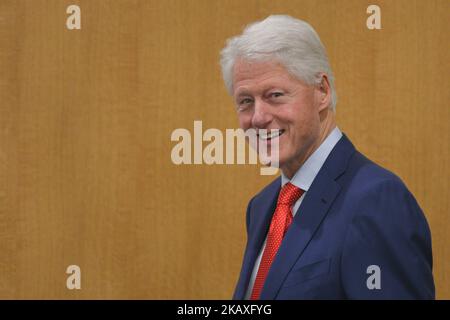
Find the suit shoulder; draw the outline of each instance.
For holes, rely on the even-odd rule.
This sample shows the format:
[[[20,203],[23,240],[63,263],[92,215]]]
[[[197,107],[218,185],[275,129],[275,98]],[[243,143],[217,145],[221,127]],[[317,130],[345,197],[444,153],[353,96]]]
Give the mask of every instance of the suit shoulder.
[[[356,187],[361,191],[368,191],[378,187],[381,185],[389,185],[398,190],[408,190],[405,184],[400,177],[391,171],[379,165],[358,152],[357,151],[352,159],[350,165],[352,173],[352,185]]]
[[[387,217],[392,221],[399,219],[403,221],[420,221],[419,224],[426,224],[424,214],[417,201],[405,184],[396,174],[382,167],[358,153],[356,159],[352,159],[355,163],[353,166],[352,172],[347,191],[352,203],[350,206],[356,210],[353,210],[354,218],[360,215],[377,217],[383,219]]]

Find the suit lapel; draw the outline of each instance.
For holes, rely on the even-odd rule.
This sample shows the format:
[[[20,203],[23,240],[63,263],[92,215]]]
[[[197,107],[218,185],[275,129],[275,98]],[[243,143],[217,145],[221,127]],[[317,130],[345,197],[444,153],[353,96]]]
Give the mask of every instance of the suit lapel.
[[[321,175],[320,177],[316,177],[315,184],[324,188],[311,188],[305,196],[300,207],[295,216],[293,222],[288,230],[269,271],[263,290],[261,294],[261,299],[274,299],[276,296],[285,278],[308,244],[320,224],[326,215],[333,201],[339,192],[340,188],[336,182],[325,175]]]
[[[250,277],[253,270],[256,259],[264,242],[270,223],[274,211],[276,206],[276,202],[281,186],[281,180],[279,177],[254,199],[250,214],[253,221],[250,223],[249,230],[249,237],[244,256],[243,266],[241,272],[233,299],[244,299],[247,289]]]
[[[354,147],[344,134],[335,147],[314,180],[294,218],[293,222],[285,236],[283,241],[273,262],[267,277],[260,298],[263,299],[274,299],[278,293],[285,278],[308,244],[328,212],[341,187],[335,180],[345,171],[350,157],[355,151]]]

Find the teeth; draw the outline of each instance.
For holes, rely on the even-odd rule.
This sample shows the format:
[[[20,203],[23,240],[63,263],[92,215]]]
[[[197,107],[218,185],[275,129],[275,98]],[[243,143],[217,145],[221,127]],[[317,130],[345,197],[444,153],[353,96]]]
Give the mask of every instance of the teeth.
[[[276,130],[263,130],[265,129],[258,131],[258,137],[263,140],[267,140],[275,138],[280,136],[284,131],[285,130],[274,129]],[[269,131],[271,132],[266,132]]]

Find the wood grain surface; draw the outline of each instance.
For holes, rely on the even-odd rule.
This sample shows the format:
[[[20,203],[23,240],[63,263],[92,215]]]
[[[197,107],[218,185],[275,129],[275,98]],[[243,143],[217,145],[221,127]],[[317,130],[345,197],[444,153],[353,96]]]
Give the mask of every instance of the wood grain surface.
[[[239,33],[246,24],[271,14],[284,13],[306,20],[316,29],[327,49],[335,75],[338,96],[337,113],[338,125],[361,151],[373,160],[398,174],[413,193],[424,211],[432,230],[434,257],[434,271],[438,299],[450,299],[449,136],[450,106],[449,79],[450,1],[376,1],[382,11],[382,30],[368,30],[366,8],[372,1],[175,0],[0,0],[0,299],[229,299],[238,276],[245,243],[245,212],[248,200],[274,177],[259,175],[259,167],[254,165],[174,165],[171,160],[171,133],[178,128],[193,130],[193,120],[203,120],[203,128],[236,128],[238,124],[232,102],[222,83],[218,59],[226,39]],[[73,263],[81,267],[81,290],[67,290],[65,269]],[[68,30],[66,7],[75,3],[81,7],[82,30]]]

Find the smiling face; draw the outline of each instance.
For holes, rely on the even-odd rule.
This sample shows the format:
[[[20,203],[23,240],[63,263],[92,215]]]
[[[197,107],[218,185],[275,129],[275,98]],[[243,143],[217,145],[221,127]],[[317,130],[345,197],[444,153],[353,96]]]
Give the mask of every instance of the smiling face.
[[[233,93],[240,125],[243,130],[252,128],[256,130],[263,129],[278,129],[280,134],[272,136],[260,134],[257,141],[273,140],[278,138],[279,152],[279,167],[287,177],[291,178],[304,162],[314,151],[326,137],[334,125],[332,113],[328,108],[331,96],[326,75],[322,79],[322,86],[314,86],[308,85],[289,74],[282,65],[274,61],[258,62],[251,62],[238,59],[234,65],[233,74]]]

